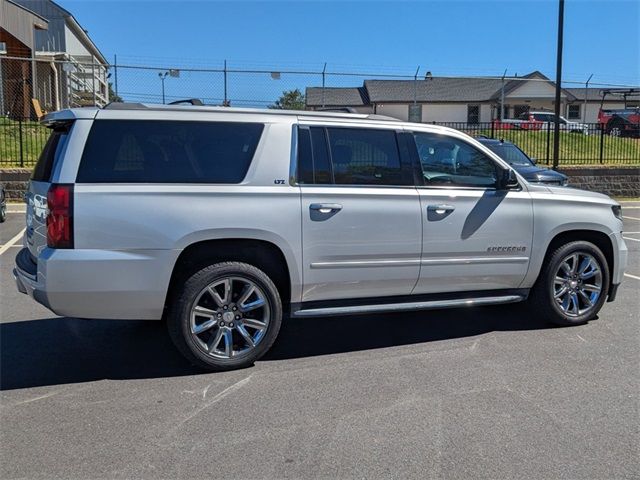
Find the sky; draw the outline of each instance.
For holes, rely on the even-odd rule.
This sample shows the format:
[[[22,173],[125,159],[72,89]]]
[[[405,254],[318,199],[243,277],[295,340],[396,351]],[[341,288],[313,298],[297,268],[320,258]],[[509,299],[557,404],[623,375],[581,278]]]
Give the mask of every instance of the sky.
[[[233,68],[321,70],[325,61],[328,71],[371,72],[413,75],[419,65],[422,76],[428,70],[435,76],[500,76],[507,69],[507,75],[522,75],[537,69],[553,79],[555,72],[558,0],[446,1],[273,1],[144,1],[56,0],[71,11],[111,62],[116,54],[120,64],[178,67],[221,66],[225,58]],[[592,84],[640,85],[640,0],[566,0],[563,75],[565,81],[583,82],[593,73]],[[139,78],[120,73],[123,88],[133,90]],[[167,78],[166,86],[175,90],[177,83]],[[352,79],[350,83],[361,84],[360,79]],[[210,96],[221,95],[217,88]]]

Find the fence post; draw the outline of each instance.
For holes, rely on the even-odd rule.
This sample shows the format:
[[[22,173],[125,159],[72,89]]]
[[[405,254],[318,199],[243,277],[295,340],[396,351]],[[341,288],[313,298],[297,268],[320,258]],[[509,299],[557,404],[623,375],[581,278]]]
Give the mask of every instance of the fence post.
[[[599,156],[599,160],[602,165],[603,162],[603,156],[604,142],[604,138],[605,134],[603,126],[601,124],[600,133],[600,145]]]
[[[225,58],[224,63],[224,72],[223,70],[224,78],[224,95],[223,106],[229,106],[227,95],[227,61]]]
[[[495,137],[495,121],[492,121],[491,124],[491,139],[494,139]]]
[[[547,128],[547,133],[546,152],[546,164],[549,165],[550,157],[549,155],[550,151],[550,122],[546,122]]]
[[[118,55],[114,54],[114,76],[115,90],[115,94],[117,98],[118,96],[118,73],[117,56]]]
[[[20,161],[20,167],[24,167],[23,146],[23,138],[22,123],[22,119],[20,118],[18,119],[19,131],[19,141]]]

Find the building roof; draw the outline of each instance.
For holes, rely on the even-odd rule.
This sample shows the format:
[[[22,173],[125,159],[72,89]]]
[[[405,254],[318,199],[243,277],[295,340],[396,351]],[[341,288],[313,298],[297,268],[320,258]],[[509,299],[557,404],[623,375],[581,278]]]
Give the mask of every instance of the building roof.
[[[337,106],[342,106],[353,107],[366,105],[370,104],[366,89],[363,87],[348,88],[332,87],[327,88],[317,87],[307,87],[305,95],[307,106],[324,106],[328,107]]]
[[[419,102],[442,102],[461,101],[472,102],[489,100],[501,86],[501,80],[485,78],[469,78],[439,77],[428,80],[365,80],[364,84],[370,99],[373,103],[396,102],[411,102],[415,99]]]
[[[431,79],[405,80],[365,80],[363,86],[359,88],[324,88],[324,106],[360,106],[375,103],[409,103],[415,101],[423,103],[428,102],[481,102],[496,101],[500,99],[502,87],[502,79],[495,77],[435,77]],[[527,80],[547,82],[555,88],[555,83],[539,71],[534,71],[521,77],[509,77],[505,78],[504,92],[507,97]],[[307,87],[306,92],[306,102],[308,107],[315,107],[322,106],[322,87]],[[584,99],[584,89],[563,88],[563,96],[569,100]],[[599,100],[599,89],[589,93],[589,100]]]

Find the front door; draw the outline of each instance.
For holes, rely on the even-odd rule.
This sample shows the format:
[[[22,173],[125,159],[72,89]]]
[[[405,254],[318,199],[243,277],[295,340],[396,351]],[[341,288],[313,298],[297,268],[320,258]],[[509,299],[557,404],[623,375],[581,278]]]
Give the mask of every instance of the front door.
[[[303,302],[403,295],[410,294],[418,279],[422,241],[422,222],[419,196],[414,184],[410,161],[406,156],[400,154],[396,132],[389,128],[341,127],[325,125],[299,127],[299,155],[297,176],[301,191],[303,242]]]
[[[533,228],[533,216],[532,201],[527,191],[522,188],[503,190],[496,188],[498,175],[503,168],[495,160],[460,136],[429,132],[413,132],[425,184],[418,187],[423,218],[423,251],[420,275],[414,293],[431,293],[518,288],[527,272],[531,251]]]

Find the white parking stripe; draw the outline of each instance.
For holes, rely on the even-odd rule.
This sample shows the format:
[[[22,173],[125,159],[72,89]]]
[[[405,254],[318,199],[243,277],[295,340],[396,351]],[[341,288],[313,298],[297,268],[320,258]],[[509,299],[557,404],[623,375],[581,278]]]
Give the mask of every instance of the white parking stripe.
[[[633,241],[640,242],[640,239],[630,238],[632,237],[627,237],[623,236],[623,237],[625,240],[629,240]]]
[[[636,217],[632,217],[626,216],[623,215],[622,218],[633,220],[640,220],[640,218]]]
[[[27,228],[23,228],[22,230],[7,243],[1,247],[0,248],[0,255],[1,255],[20,240],[21,240],[26,229]]]
[[[626,273],[625,274],[624,272],[624,276],[627,277],[637,280],[640,280],[640,277],[630,274]]]

